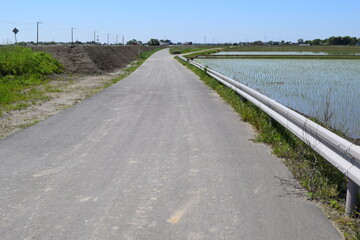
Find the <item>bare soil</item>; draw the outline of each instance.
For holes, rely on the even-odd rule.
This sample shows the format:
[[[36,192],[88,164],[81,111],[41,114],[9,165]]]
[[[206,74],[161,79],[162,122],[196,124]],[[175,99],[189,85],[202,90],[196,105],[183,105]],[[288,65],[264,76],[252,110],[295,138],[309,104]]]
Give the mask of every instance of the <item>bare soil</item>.
[[[74,73],[101,73],[105,71],[111,71],[118,68],[122,68],[131,62],[137,59],[141,53],[152,50],[158,47],[144,46],[116,46],[82,45],[76,45],[72,46],[66,45],[46,45],[42,46],[34,46],[31,48],[35,51],[40,51],[49,53],[61,63],[65,66],[66,71]]]

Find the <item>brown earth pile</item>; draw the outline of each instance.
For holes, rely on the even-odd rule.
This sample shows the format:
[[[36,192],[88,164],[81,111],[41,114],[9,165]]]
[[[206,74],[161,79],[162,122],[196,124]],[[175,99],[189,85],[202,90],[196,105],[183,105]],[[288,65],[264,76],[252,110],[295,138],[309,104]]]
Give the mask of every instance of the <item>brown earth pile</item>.
[[[115,69],[124,67],[136,59],[143,52],[152,50],[155,47],[145,46],[106,46],[76,45],[72,46],[64,45],[53,45],[49,46],[34,46],[31,48],[35,51],[40,51],[50,53],[55,58],[62,63],[67,71],[79,73],[97,73],[105,71],[110,71]]]

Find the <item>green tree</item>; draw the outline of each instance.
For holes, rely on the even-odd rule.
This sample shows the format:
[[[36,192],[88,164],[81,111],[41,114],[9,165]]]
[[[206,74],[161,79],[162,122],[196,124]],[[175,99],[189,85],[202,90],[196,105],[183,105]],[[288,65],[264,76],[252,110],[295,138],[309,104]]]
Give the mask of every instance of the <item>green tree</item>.
[[[254,40],[253,45],[264,45],[264,43],[262,41],[258,40],[256,41],[255,42]]]
[[[314,45],[320,45],[322,41],[321,39],[315,39],[311,41],[311,44]]]
[[[149,46],[159,46],[160,44],[159,40],[157,39],[150,39],[148,43]]]
[[[138,45],[138,41],[135,39],[131,39],[133,40],[129,40],[126,44],[127,45]]]
[[[351,45],[356,45],[357,43],[358,42],[356,37],[352,37],[351,40]]]

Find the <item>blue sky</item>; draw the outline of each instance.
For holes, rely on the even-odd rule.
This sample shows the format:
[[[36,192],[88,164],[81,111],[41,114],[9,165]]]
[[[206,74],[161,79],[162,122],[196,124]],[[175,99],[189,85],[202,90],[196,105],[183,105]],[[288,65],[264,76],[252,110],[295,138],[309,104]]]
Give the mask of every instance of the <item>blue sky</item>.
[[[117,35],[120,42],[125,35],[125,41],[133,38],[144,42],[152,38],[169,39],[175,42],[191,41],[204,43],[205,39],[209,43],[266,40],[280,41],[278,40],[295,41],[300,38],[306,39],[323,38],[346,35],[360,37],[360,0],[306,0],[300,1],[286,0],[275,0],[271,1],[259,0],[254,1],[232,0],[203,1],[199,0],[174,0],[170,1],[148,0],[127,1],[117,0],[100,0],[96,1],[84,0],[63,0],[59,1],[27,0],[3,0],[0,6],[0,43],[14,42],[14,36],[12,32],[13,27],[19,28],[18,41],[36,41],[36,22],[43,22],[40,26],[39,37],[40,41],[71,41],[71,28],[75,28],[74,33],[74,39],[81,41],[92,41],[96,30],[101,42],[107,42],[107,37],[110,33],[110,42],[114,43]]]

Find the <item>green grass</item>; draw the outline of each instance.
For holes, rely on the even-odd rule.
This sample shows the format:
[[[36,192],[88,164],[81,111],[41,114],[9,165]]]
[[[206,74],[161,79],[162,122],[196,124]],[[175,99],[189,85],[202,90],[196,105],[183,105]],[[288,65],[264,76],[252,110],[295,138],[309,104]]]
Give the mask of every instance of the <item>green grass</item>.
[[[294,177],[298,179],[302,186],[307,189],[309,198],[315,199],[335,208],[342,214],[344,214],[344,208],[339,205],[344,206],[347,181],[345,176],[313,150],[285,128],[253,104],[229,88],[220,83],[215,79],[206,74],[205,72],[179,59],[178,60],[201,78],[208,86],[216,91],[241,117],[245,121],[250,123],[257,130],[257,135],[254,141],[265,143],[271,146],[274,154],[283,159],[284,163],[292,173]],[[348,229],[348,239],[357,239],[356,232],[360,225],[358,220],[351,220],[347,221],[341,220],[348,223],[344,229]]]
[[[15,109],[23,109],[24,107],[19,108],[18,106],[27,106],[26,101],[30,99],[45,99],[41,91],[35,89],[35,87],[47,82],[48,80],[48,75],[56,73],[60,73],[63,69],[62,65],[47,53],[33,51],[29,48],[17,46],[4,46],[0,48],[0,117],[2,112]]]
[[[149,50],[151,51],[144,52],[139,55],[139,59],[130,66],[123,71],[127,72],[123,75],[113,80],[113,83],[115,83],[119,81],[127,76],[133,72],[147,60],[151,55],[160,50],[162,50],[162,48],[156,48],[158,49]]]
[[[130,66],[124,69],[124,74],[122,74],[118,77],[111,80],[112,81],[105,84],[106,85],[93,89],[89,94],[88,92],[87,97],[89,97],[99,92],[104,89],[109,87],[114,84],[120,81],[129,75],[133,72],[140,66],[153,54],[158,51],[162,49],[163,48],[157,48],[152,50],[144,52],[140,54],[138,60],[133,62]]]
[[[0,76],[8,76],[6,75],[18,76],[36,74],[41,74],[43,75],[55,73],[59,73],[63,70],[61,64],[48,54],[43,52],[34,52],[29,48],[17,46],[4,46],[0,48]]]
[[[196,57],[201,55],[202,56],[208,56],[208,55],[222,51],[222,49],[209,49],[211,50],[203,51],[200,52],[184,55],[184,57],[189,58],[196,58]]]
[[[213,48],[217,48],[217,46],[209,45],[188,45],[184,46],[175,46],[170,48],[169,50],[170,54],[181,54],[194,52],[204,50]]]
[[[140,65],[139,66],[147,59],[153,54],[158,51],[164,49],[162,48],[157,48],[155,49],[141,53],[139,56],[139,60],[140,58],[139,63]]]

